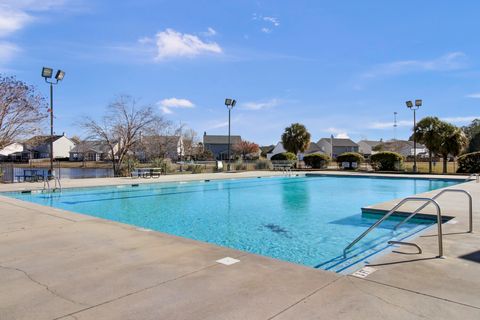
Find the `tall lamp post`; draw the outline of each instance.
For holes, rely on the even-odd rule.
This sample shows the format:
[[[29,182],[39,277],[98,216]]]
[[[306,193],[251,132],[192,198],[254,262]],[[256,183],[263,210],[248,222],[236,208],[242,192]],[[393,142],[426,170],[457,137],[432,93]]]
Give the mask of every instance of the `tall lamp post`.
[[[228,98],[226,99],[225,100],[225,105],[227,106],[228,110],[228,160],[227,171],[230,171],[231,169],[231,111],[235,105],[236,104],[236,100]]]
[[[409,109],[413,110],[414,116],[413,120],[414,120],[413,134],[414,148],[414,159],[413,172],[415,173],[417,172],[416,145],[416,111],[421,105],[422,107],[422,101],[421,99],[417,99],[414,104],[412,101],[406,101],[406,104]]]
[[[42,72],[42,76],[49,85],[50,83],[50,151],[50,175],[53,175],[54,171],[53,166],[53,140],[54,130],[53,121],[54,117],[53,106],[53,85],[55,85],[64,78],[65,72],[61,70],[58,70],[55,75],[55,80],[51,80],[53,75],[53,68],[43,67]]]

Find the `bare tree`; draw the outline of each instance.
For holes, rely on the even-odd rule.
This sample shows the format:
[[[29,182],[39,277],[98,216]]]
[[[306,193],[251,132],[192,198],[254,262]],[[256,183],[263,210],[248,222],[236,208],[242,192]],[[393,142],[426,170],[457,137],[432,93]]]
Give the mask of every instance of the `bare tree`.
[[[154,132],[164,125],[163,119],[151,105],[139,106],[138,101],[130,96],[122,95],[107,107],[107,112],[101,121],[97,121],[91,118],[87,118],[82,124],[84,128],[89,134],[91,139],[96,139],[101,141],[108,145],[113,169],[115,175],[119,175],[126,155],[133,150],[136,145],[139,144],[142,134],[150,134]]]
[[[193,158],[197,155],[198,151],[198,136],[196,132],[192,129],[191,128],[187,128],[183,131],[182,135],[185,153],[187,157]]]
[[[34,87],[16,79],[15,77],[4,77],[0,75],[0,149],[11,143],[17,139],[22,138],[36,133],[40,130],[41,122],[48,116],[46,103],[42,96],[36,93]]]

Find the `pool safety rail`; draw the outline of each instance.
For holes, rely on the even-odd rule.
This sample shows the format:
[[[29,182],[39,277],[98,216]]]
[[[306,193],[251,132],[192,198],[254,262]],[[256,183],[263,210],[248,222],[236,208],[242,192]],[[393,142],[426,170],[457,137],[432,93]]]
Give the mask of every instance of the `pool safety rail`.
[[[408,202],[424,202],[427,204],[433,204],[436,209],[437,216],[438,242],[438,257],[443,257],[443,245],[442,222],[441,209],[439,204],[434,199],[426,197],[407,197],[402,200],[396,205],[386,214],[382,217],[365,231],[346,247],[343,251],[343,257],[346,258],[347,252],[357,243],[369,233],[387,219],[394,213],[403,205]],[[410,244],[404,242],[403,244]],[[414,215],[418,213],[417,211]]]
[[[472,197],[470,193],[464,190],[460,189],[444,189],[430,199],[435,200],[445,193],[463,193],[467,196],[468,200],[469,212],[469,228],[468,232],[473,234],[473,219],[472,204],[473,202]],[[427,206],[429,205],[428,201],[418,208],[413,212],[406,218],[395,226],[393,230],[396,230],[402,225],[408,221],[414,216]]]
[[[62,187],[61,185],[60,178],[54,175],[50,175],[49,177],[51,177],[54,181],[54,187],[55,188],[51,189],[50,184],[50,182],[48,178],[44,179],[43,184],[43,191],[50,192],[54,191],[52,192],[58,191],[56,190],[62,191]]]
[[[471,181],[471,178],[475,178],[476,183],[479,183],[480,181],[480,174],[476,173],[472,173],[474,174],[470,174],[468,178],[464,181]]]

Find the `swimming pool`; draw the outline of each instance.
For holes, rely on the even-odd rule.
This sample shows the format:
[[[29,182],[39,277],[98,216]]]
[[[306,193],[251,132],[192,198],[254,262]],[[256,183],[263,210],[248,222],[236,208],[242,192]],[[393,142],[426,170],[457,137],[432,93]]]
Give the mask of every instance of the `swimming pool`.
[[[456,184],[456,181],[419,179],[323,176],[299,177],[277,177],[169,183],[159,183],[104,187],[65,189],[60,193],[29,193],[10,192],[3,195],[44,205],[129,224],[144,228],[211,243],[309,266],[340,272],[386,247],[386,241],[392,239],[403,239],[430,227],[435,221],[422,219],[413,219],[394,233],[393,228],[394,222],[388,220],[355,246],[345,261],[341,256],[343,248],[377,220],[378,216],[361,214],[361,208],[372,204],[412,195]]]

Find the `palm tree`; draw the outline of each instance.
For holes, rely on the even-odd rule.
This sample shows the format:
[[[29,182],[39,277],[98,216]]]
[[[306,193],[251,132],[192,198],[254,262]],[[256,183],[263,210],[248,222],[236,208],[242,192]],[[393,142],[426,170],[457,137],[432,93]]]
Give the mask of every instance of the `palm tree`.
[[[304,125],[298,123],[294,123],[289,127],[285,128],[285,130],[281,137],[282,143],[286,151],[294,153],[296,156],[300,152],[304,152],[308,147],[310,143],[310,134]]]
[[[414,136],[417,142],[419,142],[425,145],[429,151],[429,173],[432,173],[432,156],[439,152],[441,141],[440,137],[440,133],[441,121],[436,117],[425,117],[417,123],[414,133],[410,138],[412,141]]]
[[[455,126],[446,122],[442,122],[440,128],[441,126],[441,142],[440,146],[439,151],[443,158],[443,173],[446,174],[447,172],[447,166],[448,156],[450,155],[454,157],[459,156],[468,144],[468,140],[465,134],[462,130]]]

